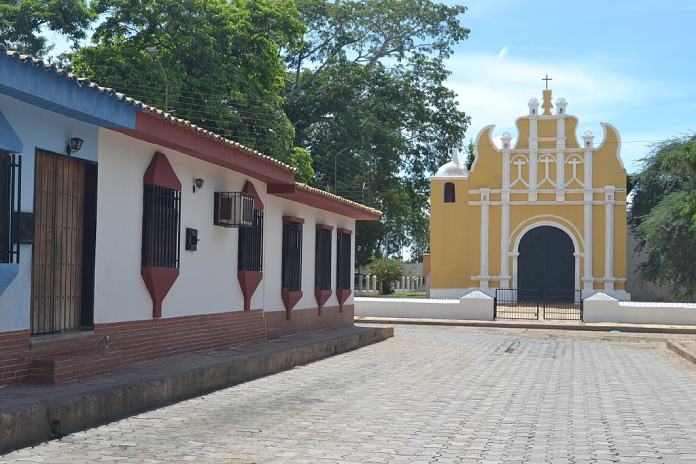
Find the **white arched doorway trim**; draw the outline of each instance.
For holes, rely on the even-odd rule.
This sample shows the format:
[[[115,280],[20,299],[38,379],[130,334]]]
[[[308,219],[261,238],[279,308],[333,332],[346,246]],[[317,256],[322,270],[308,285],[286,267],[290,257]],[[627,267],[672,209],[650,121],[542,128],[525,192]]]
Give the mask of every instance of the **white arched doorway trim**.
[[[517,288],[518,278],[518,266],[519,246],[522,239],[526,233],[535,228],[543,226],[550,226],[561,230],[571,239],[574,249],[574,280],[576,289],[580,289],[580,258],[583,257],[584,243],[581,235],[575,226],[568,220],[559,216],[551,215],[540,215],[529,218],[516,227],[510,237],[515,239],[510,242],[514,244],[508,255],[512,257],[513,281],[513,288]]]

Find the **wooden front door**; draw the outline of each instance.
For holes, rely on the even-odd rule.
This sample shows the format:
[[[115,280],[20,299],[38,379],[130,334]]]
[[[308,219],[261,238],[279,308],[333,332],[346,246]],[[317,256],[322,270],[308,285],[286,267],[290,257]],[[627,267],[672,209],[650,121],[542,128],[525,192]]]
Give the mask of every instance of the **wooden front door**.
[[[94,245],[96,190],[96,166],[69,157],[37,151],[35,162],[34,212],[35,230],[33,253],[32,298],[32,334],[40,334],[77,330],[91,323],[93,288]]]

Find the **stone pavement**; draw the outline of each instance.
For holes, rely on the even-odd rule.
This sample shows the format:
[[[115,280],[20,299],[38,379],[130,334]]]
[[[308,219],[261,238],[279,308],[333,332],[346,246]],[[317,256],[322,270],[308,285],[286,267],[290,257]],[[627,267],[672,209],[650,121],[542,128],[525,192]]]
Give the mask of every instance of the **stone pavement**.
[[[419,463],[532,462],[584,463],[635,462],[696,463],[696,367],[667,350],[664,335],[633,335],[510,329],[400,326],[394,338],[378,344],[126,419],[4,456],[0,462],[174,462],[227,463],[408,462]]]

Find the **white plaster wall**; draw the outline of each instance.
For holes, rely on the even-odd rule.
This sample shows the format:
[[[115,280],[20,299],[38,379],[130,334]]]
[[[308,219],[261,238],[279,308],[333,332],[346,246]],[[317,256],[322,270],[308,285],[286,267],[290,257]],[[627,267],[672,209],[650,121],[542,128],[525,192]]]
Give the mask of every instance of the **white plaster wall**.
[[[36,148],[57,153],[64,153],[66,144],[71,137],[78,137],[84,140],[83,149],[72,157],[96,161],[98,149],[98,127],[65,116],[30,105],[0,93],[0,109],[24,144],[22,156],[22,201],[21,210],[25,212],[33,212],[34,174],[34,161]],[[32,245],[21,245],[19,273],[6,290],[0,297],[0,331],[28,330],[30,326]]]
[[[473,291],[480,291],[492,297],[495,297],[495,288],[491,288],[481,289],[477,287],[470,288],[430,288],[430,298],[451,298],[456,299],[461,297]]]
[[[599,294],[601,299],[592,298],[584,300],[583,315],[584,322],[591,323],[611,322],[616,323],[649,324],[684,325],[696,325],[696,303],[673,303],[651,302],[621,302],[604,294]]]
[[[238,229],[213,226],[213,197],[215,191],[241,191],[246,180],[253,182],[261,198],[265,202],[265,184],[227,169],[190,157],[178,152],[134,139],[103,128],[101,133],[98,196],[95,296],[95,323],[150,319],[152,315],[152,301],[141,276],[141,259],[143,176],[155,152],[160,151],[166,155],[182,185],[181,216],[181,253],[180,274],[163,303],[163,317],[214,313],[243,310],[243,297],[237,278]],[[198,252],[185,251],[185,231],[187,227],[198,229]],[[252,298],[252,309],[263,308],[263,288],[261,284]],[[204,178],[204,187],[194,194],[192,190],[194,178]]]
[[[438,299],[381,298],[357,297],[355,301],[355,316],[378,317],[437,319],[465,320],[493,320],[493,309],[492,300]]]
[[[265,303],[264,310],[269,311],[284,311],[285,307],[281,297],[282,233],[282,216],[296,216],[306,220],[303,226],[302,273],[302,286],[303,296],[294,309],[317,308],[317,303],[314,295],[315,273],[315,254],[316,224],[326,224],[334,226],[332,233],[332,268],[331,288],[333,293],[324,306],[338,306],[336,294],[336,240],[337,228],[345,228],[353,231],[352,240],[351,277],[354,271],[355,220],[350,218],[271,195],[267,195],[265,223],[264,287]],[[353,293],[345,304],[352,304]]]

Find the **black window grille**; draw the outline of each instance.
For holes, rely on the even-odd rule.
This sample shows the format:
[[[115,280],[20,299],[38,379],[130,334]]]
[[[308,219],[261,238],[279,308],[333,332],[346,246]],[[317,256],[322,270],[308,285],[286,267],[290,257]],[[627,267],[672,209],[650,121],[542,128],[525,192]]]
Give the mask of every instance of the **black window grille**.
[[[0,263],[19,263],[19,246],[16,242],[15,235],[16,226],[14,222],[16,216],[15,214],[19,209],[21,194],[21,156],[19,155],[0,152]]]
[[[142,259],[142,267],[163,267],[172,268],[179,267],[180,249],[180,214],[181,192],[176,190],[154,185],[144,185],[144,192]]]
[[[447,203],[454,203],[455,201],[455,185],[451,182],[446,182],[444,188],[444,202]]]
[[[287,222],[283,224],[282,261],[282,291],[301,291],[302,258],[302,224],[294,222]]]
[[[343,232],[339,232],[337,235],[337,289],[351,289],[351,267],[352,249],[351,234]]]
[[[261,272],[263,269],[263,231],[264,213],[258,210],[254,210],[253,223],[252,227],[243,227],[239,229],[238,254],[238,270],[243,271],[256,271]]]
[[[315,253],[315,290],[331,290],[331,261],[332,231],[329,229],[317,229]]]

